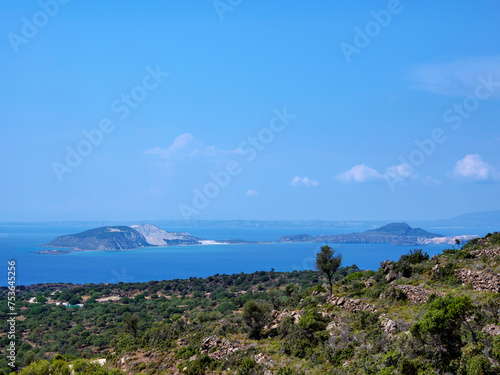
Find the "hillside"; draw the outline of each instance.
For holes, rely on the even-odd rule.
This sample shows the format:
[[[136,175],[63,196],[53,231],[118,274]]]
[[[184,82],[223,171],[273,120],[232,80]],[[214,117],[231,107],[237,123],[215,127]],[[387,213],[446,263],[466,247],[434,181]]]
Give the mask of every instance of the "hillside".
[[[140,224],[142,225],[122,226],[109,226],[101,227],[74,234],[58,237],[45,245],[50,246],[68,248],[75,250],[129,250],[149,246],[189,245],[197,244],[201,243],[199,239],[186,233],[168,232],[151,224]]]
[[[431,242],[435,238],[443,238],[443,235],[428,232],[420,228],[413,228],[405,223],[392,223],[376,229],[369,230],[359,233],[331,235],[311,236],[306,234],[291,236],[282,236],[280,242],[308,242],[331,243],[386,243],[396,245],[418,245]],[[451,238],[449,243],[454,243]]]
[[[334,275],[333,295],[327,292],[324,276],[315,271],[257,272],[252,274],[216,275],[204,279],[194,277],[187,280],[153,281],[146,283],[131,283],[88,285],[49,284],[19,287],[17,308],[20,314],[16,327],[22,338],[18,340],[18,366],[27,368],[21,374],[40,374],[66,368],[70,362],[76,374],[158,374],[275,374],[279,375],[306,374],[379,374],[392,375],[429,374],[500,374],[500,232],[468,242],[462,249],[451,249],[431,258],[422,250],[414,250],[395,261],[383,261],[377,271],[361,271],[356,266],[340,268]],[[83,307],[64,307],[60,302],[83,303]],[[0,312],[7,313],[6,298],[1,298]],[[4,346],[9,342],[3,333],[0,342]],[[2,357],[0,367],[8,370]],[[4,296],[8,291],[2,287],[0,294]]]

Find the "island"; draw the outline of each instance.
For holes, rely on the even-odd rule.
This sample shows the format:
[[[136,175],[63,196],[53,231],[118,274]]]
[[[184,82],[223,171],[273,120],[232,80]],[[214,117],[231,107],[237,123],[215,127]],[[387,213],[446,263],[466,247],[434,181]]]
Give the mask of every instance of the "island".
[[[151,224],[144,224],[125,226],[104,226],[74,234],[60,236],[48,243],[40,246],[54,247],[56,249],[45,249],[34,253],[43,254],[59,255],[77,251],[107,251],[130,250],[148,247],[158,247],[192,245],[252,244],[288,243],[305,242],[330,243],[374,243],[397,245],[455,244],[457,238],[462,243],[478,236],[467,236],[447,237],[440,234],[431,233],[419,228],[413,228],[405,223],[392,223],[381,227],[359,233],[313,236],[306,234],[283,236],[277,241],[247,241],[239,239],[213,240],[202,239],[185,232],[169,232]]]
[[[36,251],[34,253],[45,254],[65,254],[75,251],[103,251],[132,250],[145,247],[157,247],[187,245],[239,244],[242,243],[252,243],[251,241],[235,240],[224,240],[218,241],[201,239],[188,233],[176,232],[169,232],[150,224],[139,224],[141,225],[121,226],[106,226],[97,228],[74,234],[60,236],[48,243],[41,246],[47,246],[59,248],[63,248],[63,250],[55,249]]]
[[[413,228],[405,223],[391,223],[376,229],[368,230],[364,232],[358,233],[313,236],[306,234],[283,236],[280,238],[280,242],[308,242],[331,243],[382,243],[394,245],[415,245],[438,244],[454,244],[456,239],[464,242],[472,238],[476,238],[478,236],[469,236],[465,235],[453,237],[447,237],[441,234],[431,233],[420,228]]]

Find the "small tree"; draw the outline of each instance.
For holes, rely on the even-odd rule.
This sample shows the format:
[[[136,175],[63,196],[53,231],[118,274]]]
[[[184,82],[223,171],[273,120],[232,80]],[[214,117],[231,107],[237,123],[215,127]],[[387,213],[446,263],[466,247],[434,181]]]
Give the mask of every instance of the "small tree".
[[[243,312],[242,317],[246,327],[250,339],[259,339],[261,336],[263,328],[266,326],[270,319],[270,306],[264,303],[259,303],[254,300],[250,300],[245,303]]]
[[[326,246],[321,247],[321,250],[316,256],[315,268],[326,275],[328,279],[330,290],[330,296],[333,292],[333,276],[340,266],[341,265],[342,257],[340,254],[334,256],[335,251],[329,246],[325,245]]]
[[[473,340],[476,341],[475,335],[470,327],[467,319],[475,313],[476,309],[469,297],[458,297],[447,296],[434,299],[430,304],[426,312],[417,322],[413,324],[410,330],[411,334],[420,341],[423,346],[427,351],[430,357],[437,361],[443,369],[448,369],[451,360],[459,358],[461,353],[460,350],[463,345],[462,336],[462,327],[466,326],[471,332]]]
[[[458,249],[461,242],[459,239],[455,239],[455,242],[457,246]]]
[[[137,337],[139,321],[138,317],[135,315],[127,314],[123,316],[122,320],[126,331],[132,333],[133,337]]]

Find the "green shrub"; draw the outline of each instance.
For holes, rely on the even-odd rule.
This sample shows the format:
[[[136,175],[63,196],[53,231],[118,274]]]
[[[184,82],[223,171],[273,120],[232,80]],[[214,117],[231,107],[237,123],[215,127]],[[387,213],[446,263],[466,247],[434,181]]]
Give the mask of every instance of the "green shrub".
[[[443,369],[448,369],[450,361],[460,357],[460,349],[463,345],[461,331],[462,325],[466,323],[466,319],[474,313],[476,309],[469,297],[457,297],[447,296],[436,298],[428,303],[428,309],[422,318],[412,325],[410,331],[412,335],[420,341],[423,347],[428,349],[427,354],[434,359],[437,353],[437,359]]]
[[[222,314],[227,314],[225,313],[233,311],[237,310],[237,306],[234,303],[230,302],[222,302],[217,308],[216,310]]]
[[[276,375],[304,375],[304,373],[302,372],[298,372],[296,369],[288,367],[282,367],[277,370]]]
[[[363,278],[364,272],[354,272],[346,277],[345,280],[347,281],[356,280],[360,280],[362,276]]]
[[[180,349],[176,352],[175,357],[176,360],[181,359],[186,360],[196,354],[197,350],[194,348],[190,346],[188,346]]]
[[[350,359],[354,356],[355,350],[355,346],[351,343],[349,343],[345,348],[336,350],[334,354],[333,355],[331,362],[336,366],[340,366],[341,365],[346,361]]]
[[[454,272],[457,268],[455,264],[451,263],[447,263],[444,267],[440,267],[433,271],[431,278],[433,280],[443,282],[451,286],[460,284],[460,282],[456,276]]]
[[[493,341],[490,351],[490,355],[494,358],[499,362],[500,362],[500,336],[497,336]]]
[[[423,252],[422,249],[417,249],[413,250],[409,250],[411,251],[407,254],[401,256],[398,262],[399,263],[403,263],[416,264],[429,260],[429,256],[427,252]]]
[[[196,316],[196,320],[200,323],[203,323],[211,321],[215,321],[220,319],[222,318],[222,314],[218,311],[203,311],[205,312],[201,312]]]
[[[20,372],[19,375],[50,375],[51,373],[51,363],[45,360],[44,360],[36,362],[32,363]]]
[[[397,288],[392,287],[388,287],[382,294],[382,298],[384,298],[394,302],[395,301],[407,301],[408,298],[406,294],[401,290]]]
[[[249,338],[254,339],[259,339],[261,336],[262,330],[269,321],[270,319],[270,307],[268,304],[261,302],[256,302],[255,300],[251,300],[245,303],[242,316]]]
[[[298,323],[298,326],[308,331],[313,332],[325,330],[327,323],[323,319],[319,313],[314,310],[308,310],[303,314]]]
[[[191,375],[205,375],[207,370],[211,369],[213,364],[213,360],[206,354],[202,354],[196,359],[187,363],[183,362],[179,365],[179,368],[182,369],[185,367],[187,367],[186,371],[182,374]]]

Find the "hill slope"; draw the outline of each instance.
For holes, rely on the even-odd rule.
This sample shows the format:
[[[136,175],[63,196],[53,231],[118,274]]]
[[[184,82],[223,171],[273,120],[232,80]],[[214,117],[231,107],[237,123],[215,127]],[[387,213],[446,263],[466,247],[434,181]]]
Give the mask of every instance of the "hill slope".
[[[199,375],[203,374],[248,375],[252,374],[301,375],[340,374],[427,375],[448,373],[462,375],[494,375],[500,372],[500,233],[493,233],[483,238],[471,241],[462,249],[451,249],[433,257],[419,250],[404,254],[396,261],[385,261],[377,271],[362,271],[353,266],[339,269],[334,275],[333,296],[326,292],[323,275],[315,271],[269,272],[262,271],[251,274],[215,275],[203,279],[194,277],[184,280],[92,285],[40,284],[18,288],[17,303],[21,317],[15,325],[22,337],[19,347],[19,366],[28,367],[19,374],[26,375],[51,373],[48,368],[69,373],[69,360],[76,374],[104,374],[132,374],[145,373],[153,375],[178,374]],[[83,371],[91,365],[73,360],[82,355],[88,358],[100,358],[109,371]],[[0,304],[0,312],[7,314],[7,288],[0,288],[0,296],[6,301]],[[85,304],[81,308],[56,305],[61,302]],[[4,356],[0,361],[0,369],[9,374]],[[0,338],[0,345],[8,345],[7,334]]]
[[[197,244],[201,243],[199,239],[186,233],[168,232],[155,226],[148,224],[140,224],[142,225],[122,226],[109,226],[101,227],[70,235],[61,236],[46,244],[50,246],[68,248],[75,250],[128,250],[150,246],[186,245]]]

